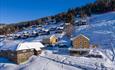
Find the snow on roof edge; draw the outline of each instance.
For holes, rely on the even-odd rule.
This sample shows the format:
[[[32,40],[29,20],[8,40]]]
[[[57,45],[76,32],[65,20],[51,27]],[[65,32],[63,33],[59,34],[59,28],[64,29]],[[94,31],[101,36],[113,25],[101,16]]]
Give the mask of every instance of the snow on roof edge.
[[[15,50],[17,51],[20,50],[30,49],[34,49],[38,51],[38,50],[42,50],[40,49],[44,47],[44,45],[40,42],[25,42],[23,43],[19,43],[19,44]]]
[[[80,36],[81,36],[87,39],[87,40],[91,40],[89,38],[82,34],[79,35],[72,38],[71,39],[71,40],[75,40],[74,39],[79,37]]]

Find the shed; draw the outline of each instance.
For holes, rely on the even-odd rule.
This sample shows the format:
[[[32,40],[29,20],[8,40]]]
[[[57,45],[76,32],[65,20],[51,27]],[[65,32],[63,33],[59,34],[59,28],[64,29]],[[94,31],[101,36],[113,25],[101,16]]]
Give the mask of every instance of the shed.
[[[33,55],[39,55],[41,53],[42,49],[44,46],[42,43],[38,42],[22,42],[24,43],[19,43],[18,46],[15,46],[17,47],[13,50],[0,50],[0,55],[1,57],[5,57],[14,62],[18,64],[22,63],[23,62],[24,62],[30,58],[28,57],[31,57]]]
[[[58,40],[58,38],[54,35],[51,36],[47,38],[44,38],[42,42],[45,44],[51,44],[49,45],[56,44]]]
[[[44,46],[42,43],[38,42],[23,42],[25,43],[20,43],[16,49],[16,51],[20,50],[33,49],[34,49],[34,54],[37,55],[41,52],[41,48],[45,47]]]

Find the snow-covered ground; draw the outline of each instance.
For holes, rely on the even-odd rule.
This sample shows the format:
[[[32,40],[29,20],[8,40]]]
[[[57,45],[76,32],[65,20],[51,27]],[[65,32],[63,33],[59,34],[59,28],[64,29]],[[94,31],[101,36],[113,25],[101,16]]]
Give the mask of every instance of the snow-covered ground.
[[[9,61],[5,58],[0,58],[0,70],[55,70],[53,69],[58,70],[115,70],[115,59],[112,57],[115,56],[115,12],[109,12],[111,13],[107,13],[98,15],[94,15],[91,17],[89,17],[89,24],[87,25],[77,27],[76,25],[75,29],[75,33],[76,35],[83,34],[90,38],[91,44],[97,44],[98,46],[98,48],[93,52],[95,55],[96,51],[104,58],[85,57],[80,57],[72,56],[65,54],[55,54],[54,55],[53,50],[44,50],[40,56],[33,56],[29,58],[29,60],[23,63],[18,65],[13,63]],[[0,42],[0,49],[15,49],[15,45],[16,47],[18,44],[18,43],[26,41],[41,41],[42,37],[43,38],[48,36],[42,36],[38,37],[18,40],[9,40],[5,39],[5,40]],[[57,36],[61,36],[61,34],[57,34]]]
[[[30,57],[30,59],[24,63],[19,65],[14,64],[10,63],[6,58],[6,60],[4,58],[3,62],[4,60],[4,63],[0,63],[0,70],[55,70],[53,69],[58,70],[102,70],[100,69],[107,70],[105,69],[110,70],[114,70],[115,68],[113,64],[107,57],[103,55],[103,58],[102,59],[98,58],[93,58],[81,57],[77,57],[66,55],[52,54],[51,51],[46,50],[41,54],[43,55],[38,56],[34,56]],[[9,62],[8,63],[5,63],[5,60],[7,62],[7,61]]]

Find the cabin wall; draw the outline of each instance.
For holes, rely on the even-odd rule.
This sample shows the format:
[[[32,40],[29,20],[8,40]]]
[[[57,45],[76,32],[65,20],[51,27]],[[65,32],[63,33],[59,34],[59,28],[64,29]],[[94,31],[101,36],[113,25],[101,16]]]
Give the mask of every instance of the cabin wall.
[[[52,37],[50,40],[50,44],[56,44],[58,40],[56,37]]]
[[[32,57],[30,56],[34,55],[34,51],[30,49],[31,50],[26,50],[18,51],[17,54],[17,62],[18,64],[24,62],[30,58],[28,57]]]
[[[30,58],[33,54],[34,56],[34,50],[32,49],[28,49],[26,50],[12,51],[7,50],[5,51],[0,51],[0,57],[3,57],[7,58],[15,63],[19,64],[29,59],[29,56]]]
[[[85,38],[81,36],[73,40],[72,44],[74,48],[89,48],[90,45],[89,40],[88,40]]]
[[[42,43],[45,44],[56,44],[58,40],[57,37],[53,37],[51,38],[47,38],[42,40]]]

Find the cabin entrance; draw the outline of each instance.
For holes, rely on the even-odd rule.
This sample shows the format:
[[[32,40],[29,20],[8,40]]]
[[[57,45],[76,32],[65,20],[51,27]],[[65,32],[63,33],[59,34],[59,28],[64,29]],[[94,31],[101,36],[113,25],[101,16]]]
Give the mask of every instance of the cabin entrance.
[[[38,55],[38,53],[34,48],[34,55]]]

